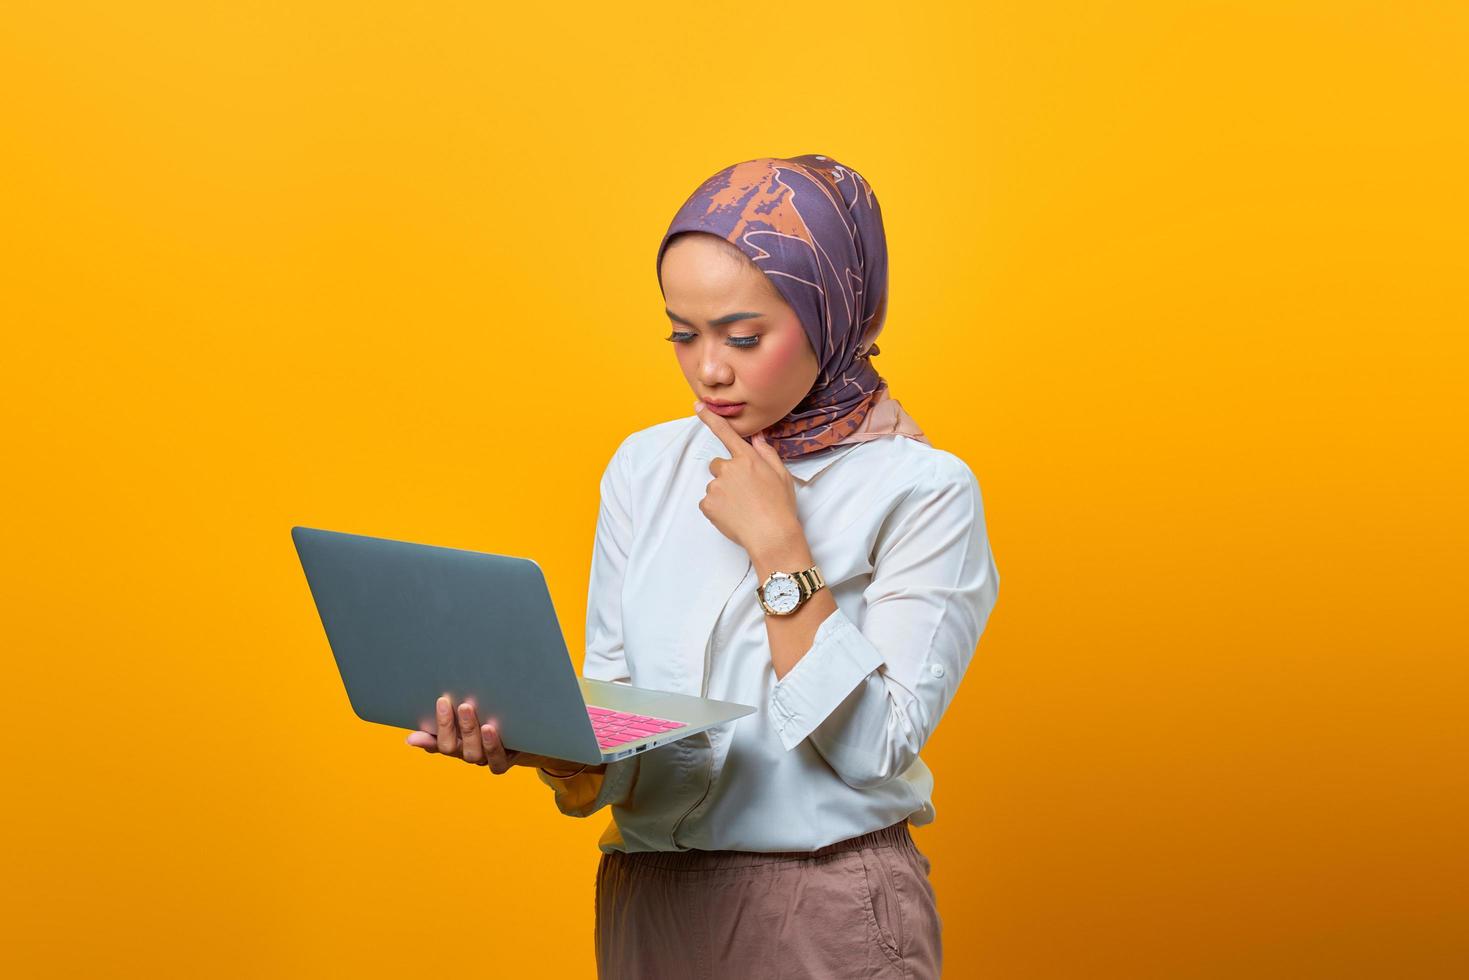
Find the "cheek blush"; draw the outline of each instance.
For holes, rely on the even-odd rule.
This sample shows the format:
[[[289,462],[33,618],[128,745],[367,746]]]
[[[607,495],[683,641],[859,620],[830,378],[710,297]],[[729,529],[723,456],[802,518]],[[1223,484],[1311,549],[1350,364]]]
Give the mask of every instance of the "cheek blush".
[[[798,363],[805,339],[802,333],[798,330],[769,331],[762,337],[761,346],[764,355],[740,372],[750,394],[757,396],[780,392],[793,384],[792,375]]]

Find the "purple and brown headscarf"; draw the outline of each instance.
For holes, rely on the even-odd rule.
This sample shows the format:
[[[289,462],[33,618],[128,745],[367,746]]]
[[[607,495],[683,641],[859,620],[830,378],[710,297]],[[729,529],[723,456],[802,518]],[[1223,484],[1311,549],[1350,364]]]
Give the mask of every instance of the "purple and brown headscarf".
[[[887,302],[887,250],[880,209],[872,189],[861,175],[826,156],[809,154],[790,158],[759,158],[728,166],[704,181],[678,210],[658,247],[658,270],[671,237],[683,231],[701,231],[716,234],[740,248],[765,274],[798,315],[821,367],[811,391],[789,414],[764,430],[765,437],[784,459],[796,459],[835,445],[897,435],[928,442],[919,427],[893,398],[870,359],[880,352],[874,341],[883,329]]]

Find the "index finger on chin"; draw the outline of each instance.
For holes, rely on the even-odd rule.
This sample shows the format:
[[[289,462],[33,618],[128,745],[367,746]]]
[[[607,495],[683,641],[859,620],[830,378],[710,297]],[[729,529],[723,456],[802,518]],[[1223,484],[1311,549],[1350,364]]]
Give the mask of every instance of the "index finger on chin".
[[[749,445],[727,420],[707,408],[701,400],[695,403],[697,417],[709,428],[730,452],[732,457],[753,451]]]

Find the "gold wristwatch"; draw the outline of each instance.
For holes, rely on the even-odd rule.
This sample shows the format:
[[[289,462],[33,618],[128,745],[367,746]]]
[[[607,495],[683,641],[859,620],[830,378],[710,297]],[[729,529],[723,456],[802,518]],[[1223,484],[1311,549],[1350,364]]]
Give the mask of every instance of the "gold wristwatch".
[[[791,615],[826,584],[817,566],[813,565],[808,569],[791,573],[780,571],[772,572],[765,582],[756,589],[757,598],[765,615],[782,616]]]

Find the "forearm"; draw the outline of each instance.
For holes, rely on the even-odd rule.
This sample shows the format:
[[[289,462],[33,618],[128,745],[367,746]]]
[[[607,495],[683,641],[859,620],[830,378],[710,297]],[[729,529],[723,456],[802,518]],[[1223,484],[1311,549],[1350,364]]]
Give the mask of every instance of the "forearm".
[[[538,779],[556,791],[556,803],[562,813],[576,817],[586,817],[607,805],[621,803],[627,797],[641,757],[635,756],[613,763],[590,767],[569,777],[556,777],[541,769],[537,770]]]
[[[845,782],[857,789],[871,788],[902,774],[913,764],[930,733],[932,722],[926,715],[924,706],[880,671],[869,674],[809,736],[809,741]]]
[[[765,620],[773,665],[777,679],[783,678],[810,649],[819,625],[838,608],[828,588],[822,588],[792,614],[784,616],[766,615]],[[804,533],[798,528],[781,540],[750,554],[757,577],[757,585],[762,584],[773,571],[801,571],[815,564]]]
[[[772,692],[771,709],[782,743],[788,751],[807,739],[841,778],[856,789],[871,788],[908,769],[932,729],[927,707],[917,701],[913,693],[882,670],[883,655],[839,609],[818,624],[810,646]],[[931,669],[925,675],[936,681]]]

